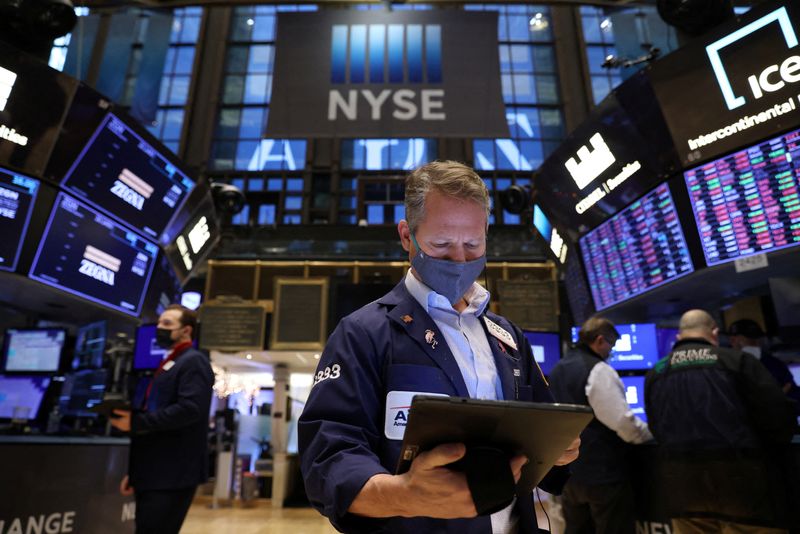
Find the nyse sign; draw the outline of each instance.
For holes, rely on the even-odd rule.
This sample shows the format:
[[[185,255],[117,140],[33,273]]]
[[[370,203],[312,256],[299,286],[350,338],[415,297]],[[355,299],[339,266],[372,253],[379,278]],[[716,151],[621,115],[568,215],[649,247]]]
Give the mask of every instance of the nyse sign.
[[[466,12],[388,12],[350,12],[279,13],[273,93],[266,135],[270,137],[417,137],[452,136],[509,137],[500,83],[497,47],[497,15],[492,13]]]

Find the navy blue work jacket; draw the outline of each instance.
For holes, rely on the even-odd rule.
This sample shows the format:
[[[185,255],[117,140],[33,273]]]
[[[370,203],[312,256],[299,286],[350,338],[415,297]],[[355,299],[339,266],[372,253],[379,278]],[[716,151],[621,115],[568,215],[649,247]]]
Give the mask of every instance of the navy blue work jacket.
[[[132,414],[131,425],[131,444],[129,468],[130,483],[136,491],[179,489],[192,487],[206,480],[208,473],[208,422],[214,379],[208,355],[190,347],[174,360],[174,365],[155,376],[146,411],[137,411]]]
[[[318,366],[314,384],[298,425],[301,465],[307,493],[312,505],[327,517],[342,532],[441,533],[492,533],[489,516],[471,519],[445,520],[425,518],[370,519],[349,514],[347,510],[368,479],[378,473],[394,473],[402,442],[402,436],[386,437],[392,433],[385,424],[386,402],[388,392],[437,393],[460,397],[470,397],[456,361],[434,321],[400,282],[390,293],[343,319],[329,339]],[[487,312],[487,317],[515,337],[516,350],[487,333],[506,400],[554,402],[545,380],[533,358],[531,348],[518,328],[502,317]],[[518,497],[517,509],[520,519],[520,533],[537,532],[532,496]],[[554,468],[540,486],[554,493],[559,493],[568,475],[566,468]],[[427,330],[433,331],[437,346],[425,341]]]

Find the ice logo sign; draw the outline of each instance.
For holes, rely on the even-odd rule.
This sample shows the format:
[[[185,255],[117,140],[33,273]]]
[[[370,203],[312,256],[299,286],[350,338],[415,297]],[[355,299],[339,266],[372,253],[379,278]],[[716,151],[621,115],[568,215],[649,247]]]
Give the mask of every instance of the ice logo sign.
[[[568,159],[565,165],[570,174],[578,187],[582,190],[611,166],[615,162],[615,157],[602,137],[600,133],[596,133],[589,139],[592,151],[585,145],[580,147],[577,153],[578,161],[573,157]]]
[[[0,111],[4,110],[9,99],[17,77],[17,74],[0,66]]]
[[[721,50],[747,37],[773,23],[778,23],[788,49],[795,48],[798,44],[797,36],[785,7],[781,7],[750,23],[730,34],[708,45],[706,51],[727,106],[730,111],[747,103],[745,97],[735,95],[733,88],[720,55]],[[800,82],[800,56],[794,55],[784,59],[780,64],[776,63],[767,66],[758,74],[751,74],[747,79],[753,98],[757,100],[763,97],[765,93],[775,92],[784,88],[786,84]]]

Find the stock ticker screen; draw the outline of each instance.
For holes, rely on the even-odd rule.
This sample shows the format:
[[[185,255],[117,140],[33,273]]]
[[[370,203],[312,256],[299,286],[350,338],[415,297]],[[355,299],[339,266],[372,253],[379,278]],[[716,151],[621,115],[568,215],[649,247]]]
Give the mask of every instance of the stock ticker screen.
[[[0,270],[15,270],[20,251],[30,219],[34,202],[39,188],[39,181],[32,178],[5,170],[0,167],[0,233],[3,237],[0,241]]]
[[[158,251],[157,246],[66,194],[59,193],[30,271],[30,278],[132,315],[138,315]]]
[[[800,182],[800,129],[684,172],[706,260],[709,266],[753,255],[800,244],[800,200],[798,193]]]
[[[601,310],[692,272],[694,268],[668,185],[664,183],[651,191],[610,219],[580,238],[581,251],[596,309]]]
[[[64,187],[105,212],[122,220],[152,239],[158,239],[165,228],[196,184],[158,151],[117,117],[109,113],[102,122],[79,156],[68,171],[62,183]]]

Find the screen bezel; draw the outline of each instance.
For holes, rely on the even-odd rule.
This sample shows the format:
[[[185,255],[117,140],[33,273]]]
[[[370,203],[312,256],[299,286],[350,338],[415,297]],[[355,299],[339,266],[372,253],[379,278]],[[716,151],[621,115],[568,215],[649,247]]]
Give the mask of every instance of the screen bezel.
[[[578,251],[586,284],[590,294],[594,308],[597,312],[609,309],[646,294],[653,290],[663,287],[698,271],[698,266],[696,257],[686,233],[684,221],[680,216],[680,211],[675,200],[676,196],[671,185],[671,180],[667,180],[658,184],[606,220],[583,233],[578,239]],[[677,220],[680,227],[692,267],[689,271],[652,286],[644,290],[604,306],[600,306],[595,298],[589,272],[584,260],[584,243],[587,236],[596,231],[602,226],[608,224],[635,203],[653,192],[661,186],[665,186],[670,196]]]
[[[700,234],[700,227],[694,202],[689,191],[689,187],[687,181],[687,173],[697,170],[705,166],[728,158],[737,153],[749,150],[749,149],[776,139],[782,138],[788,134],[796,132],[800,133],[800,127],[795,126],[750,144],[742,145],[737,149],[712,158],[707,159],[690,167],[685,167],[678,175],[684,189],[691,215],[692,227],[696,233],[697,237],[697,241],[702,259],[707,267],[716,267],[725,265],[740,259],[748,258],[762,254],[767,255],[774,252],[783,251],[797,247],[800,248],[800,242],[758,251],[718,261],[709,262],[708,255]]]
[[[0,166],[0,172],[12,175],[19,175],[36,182],[37,186],[36,190],[31,196],[30,206],[17,244],[16,251],[10,266],[0,266],[0,271],[5,271],[12,272],[16,271],[22,252],[26,237],[36,205],[37,198],[42,189],[43,184],[41,179],[35,178],[25,173],[17,172],[7,167]]]
[[[198,180],[192,177],[176,164],[173,158],[164,153],[170,151],[160,143],[145,137],[139,130],[132,126],[130,121],[116,110],[109,110],[101,119],[88,139],[61,178],[59,183],[64,190],[69,192],[71,196],[96,209],[134,231],[149,241],[161,241],[164,237],[167,230],[182,210],[192,193],[198,186]],[[95,141],[101,132],[114,119],[123,124],[125,128],[141,142],[146,143],[165,161],[173,165],[178,173],[193,183],[193,187],[185,192],[182,199],[172,210],[172,214],[161,228],[153,228],[159,236],[152,236],[129,220],[121,218],[108,208],[101,205],[85,194],[68,185],[67,181],[73,177],[75,169],[82,163],[86,155],[92,148]]]
[[[50,281],[34,274],[34,270],[37,266],[47,237],[48,237],[57,212],[60,208],[62,197],[70,198],[81,206],[101,216],[108,218],[105,214],[99,212],[93,207],[65,192],[58,192],[52,207],[44,229],[41,234],[34,258],[31,262],[28,271],[28,278],[56,289],[127,315],[136,317],[140,315],[146,294],[158,256],[158,253],[153,257],[141,292],[136,310],[130,310],[103,300],[98,297],[73,289],[63,284]],[[108,219],[123,231],[132,231],[113,218]],[[146,243],[153,244],[158,251],[158,245],[136,233],[137,237]]]
[[[4,375],[15,376],[31,375],[32,376],[41,376],[45,375],[50,376],[58,374],[63,368],[66,347],[68,340],[68,332],[66,328],[58,327],[51,328],[41,327],[29,327],[27,328],[9,328],[5,329],[3,338],[2,351],[0,355],[0,362],[2,362],[2,366],[0,366],[0,373]],[[11,337],[9,333],[13,331],[24,331],[31,332],[54,331],[63,333],[64,338],[59,355],[57,366],[54,370],[7,370],[8,360],[8,353]]]
[[[39,379],[43,378],[49,380],[39,400],[37,410],[34,412],[30,413],[27,419],[29,421],[33,421],[37,420],[45,403],[48,393],[53,386],[54,380],[52,376],[48,377],[42,374],[32,373],[0,373],[0,381],[4,378],[17,379],[22,379],[26,378]],[[0,416],[0,421],[5,422],[3,423],[12,421],[13,417],[4,417]]]

